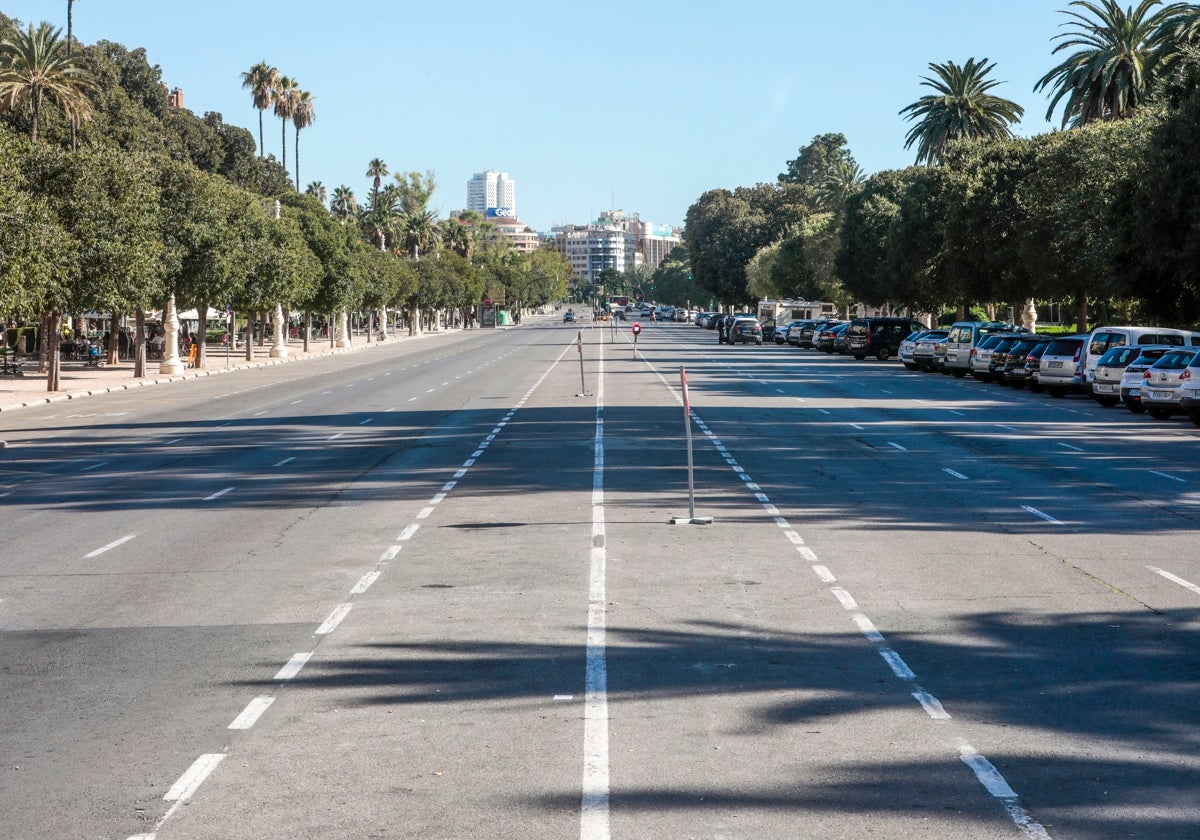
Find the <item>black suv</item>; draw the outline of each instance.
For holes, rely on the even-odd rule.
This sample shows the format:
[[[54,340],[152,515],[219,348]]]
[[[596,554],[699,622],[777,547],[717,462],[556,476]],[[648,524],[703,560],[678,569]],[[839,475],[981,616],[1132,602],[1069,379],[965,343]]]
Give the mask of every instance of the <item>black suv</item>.
[[[911,332],[928,329],[922,324],[910,318],[894,317],[853,318],[846,330],[847,352],[856,359],[861,360],[871,355],[880,360],[886,360],[897,353],[900,344]]]

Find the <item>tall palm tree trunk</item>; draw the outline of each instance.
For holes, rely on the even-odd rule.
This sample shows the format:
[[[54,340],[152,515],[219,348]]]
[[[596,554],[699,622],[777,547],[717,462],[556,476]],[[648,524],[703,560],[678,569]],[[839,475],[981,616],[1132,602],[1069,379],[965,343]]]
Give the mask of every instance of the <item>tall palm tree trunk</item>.
[[[285,171],[287,167],[286,154],[286,131],[287,121],[282,119],[281,120],[281,131],[282,153],[282,165]]]

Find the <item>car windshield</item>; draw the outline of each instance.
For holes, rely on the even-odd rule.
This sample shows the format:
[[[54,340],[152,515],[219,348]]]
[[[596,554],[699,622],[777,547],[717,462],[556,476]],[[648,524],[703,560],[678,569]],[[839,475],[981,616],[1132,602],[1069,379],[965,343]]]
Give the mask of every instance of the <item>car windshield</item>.
[[[1051,342],[1044,355],[1057,356],[1075,356],[1082,343],[1080,339],[1057,339]]]

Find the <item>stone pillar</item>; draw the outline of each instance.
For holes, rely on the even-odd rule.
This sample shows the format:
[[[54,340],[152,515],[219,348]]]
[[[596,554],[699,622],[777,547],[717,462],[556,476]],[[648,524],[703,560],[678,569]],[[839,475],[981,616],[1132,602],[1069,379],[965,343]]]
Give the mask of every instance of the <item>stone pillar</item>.
[[[1026,329],[1032,332],[1036,333],[1037,314],[1033,298],[1028,298],[1022,313],[1022,322]]]
[[[272,314],[272,321],[273,331],[272,346],[269,352],[269,356],[273,358],[287,358],[288,352],[284,329],[282,308],[281,304],[277,304]]]
[[[348,314],[346,310],[343,310],[338,313],[338,336],[336,342],[336,347],[346,347],[350,346],[348,327]]]
[[[386,306],[380,309],[380,324],[378,332],[378,339],[381,341],[386,341],[388,337],[387,328],[388,330],[388,310]]]
[[[182,373],[185,368],[179,357],[179,341],[178,337],[179,323],[176,311],[174,297],[172,294],[168,300],[164,314],[165,341],[163,358],[158,371],[163,374],[172,375]]]

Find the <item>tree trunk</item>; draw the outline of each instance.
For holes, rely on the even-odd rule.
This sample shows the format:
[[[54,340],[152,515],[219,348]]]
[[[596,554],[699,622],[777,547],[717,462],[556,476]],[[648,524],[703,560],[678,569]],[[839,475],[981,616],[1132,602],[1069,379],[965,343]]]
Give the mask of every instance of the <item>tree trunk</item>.
[[[115,311],[110,314],[109,331],[109,337],[107,351],[107,364],[114,365],[119,363],[119,317]]]
[[[133,355],[134,367],[133,374],[134,378],[142,378],[145,374],[146,349],[145,326],[145,312],[139,307],[135,315],[135,324],[134,351]]]
[[[306,310],[304,314],[303,345],[303,350],[306,354],[309,350],[309,342],[311,334],[311,323],[312,315],[311,311]]]
[[[245,360],[249,362],[254,360],[254,350],[253,337],[252,333],[254,324],[258,315],[257,311],[248,311],[246,315],[245,355]]]
[[[330,348],[334,348],[336,343],[336,335],[338,322],[336,313],[331,313],[329,316],[329,322],[328,335],[330,343]]]
[[[207,315],[209,302],[205,300],[199,303],[197,307],[198,319],[198,323],[197,334],[193,336],[193,340],[198,342],[198,346],[196,356],[196,368],[201,369],[204,367],[206,346],[207,328]]]
[[[1086,294],[1080,296],[1078,314],[1077,327],[1076,332],[1083,333],[1087,332],[1088,311],[1088,304]]]
[[[56,311],[46,316],[48,329],[43,330],[49,353],[47,376],[47,392],[57,392],[60,388],[60,365],[59,342],[61,322],[61,313]]]

